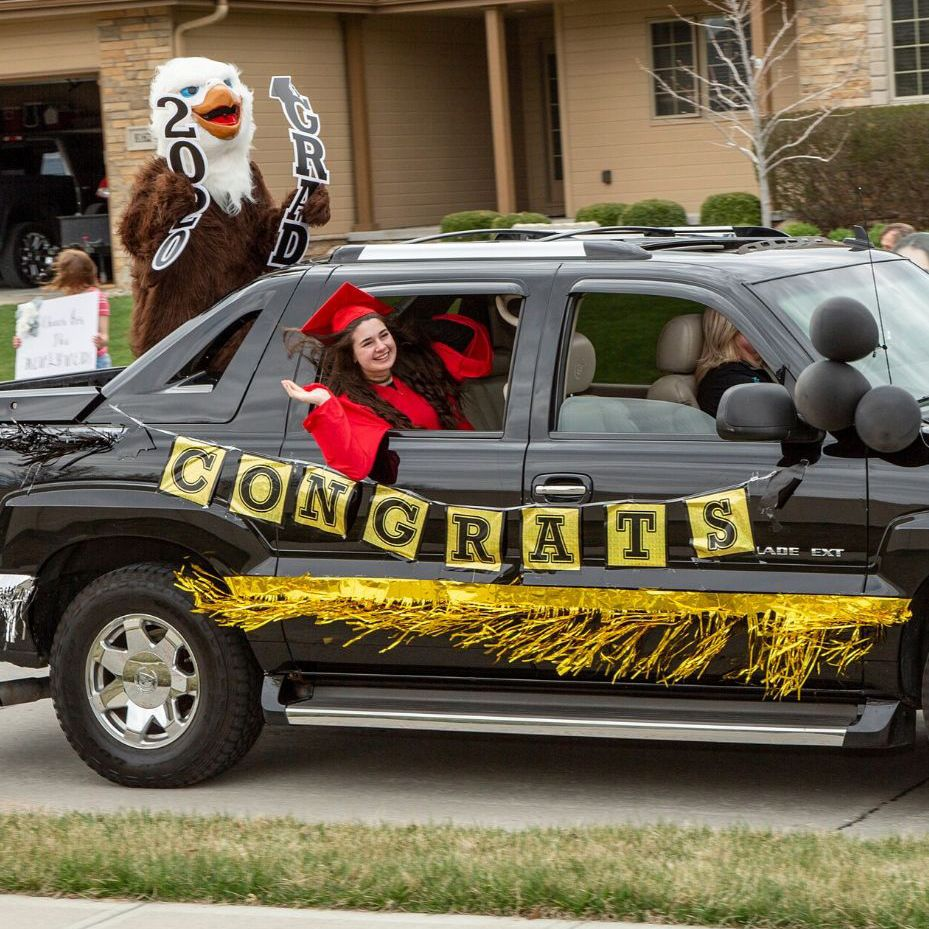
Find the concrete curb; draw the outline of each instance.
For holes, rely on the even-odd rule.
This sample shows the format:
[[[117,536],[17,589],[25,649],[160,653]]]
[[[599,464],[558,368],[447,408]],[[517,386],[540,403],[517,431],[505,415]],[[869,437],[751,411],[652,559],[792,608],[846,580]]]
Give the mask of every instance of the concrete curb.
[[[0,924],[6,929],[91,929],[95,927],[164,926],[176,929],[275,929],[282,927],[306,929],[670,929],[667,925],[660,927],[642,923],[488,917],[484,916],[444,915],[296,909],[269,907],[110,901],[95,901],[82,899],[33,897],[17,895],[0,895]]]

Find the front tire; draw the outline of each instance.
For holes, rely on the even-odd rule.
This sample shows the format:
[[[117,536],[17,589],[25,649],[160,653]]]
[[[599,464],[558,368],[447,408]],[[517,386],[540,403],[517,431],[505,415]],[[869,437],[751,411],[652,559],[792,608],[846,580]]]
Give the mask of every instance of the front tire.
[[[93,581],[70,603],[56,631],[50,660],[52,697],[63,732],[82,759],[101,775],[124,786],[177,787],[201,782],[230,768],[248,751],[260,732],[263,719],[260,704],[261,674],[242,631],[219,627],[207,617],[192,614],[190,600],[174,586],[174,573],[168,566],[148,564],[120,568]]]

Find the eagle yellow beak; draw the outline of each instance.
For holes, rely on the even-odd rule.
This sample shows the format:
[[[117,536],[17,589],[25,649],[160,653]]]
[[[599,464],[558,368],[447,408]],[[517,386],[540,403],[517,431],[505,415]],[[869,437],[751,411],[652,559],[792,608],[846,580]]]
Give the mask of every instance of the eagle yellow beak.
[[[240,128],[241,108],[241,99],[224,85],[216,85],[209,90],[203,102],[192,109],[198,123],[208,132],[215,137],[224,140],[233,139],[238,133]]]

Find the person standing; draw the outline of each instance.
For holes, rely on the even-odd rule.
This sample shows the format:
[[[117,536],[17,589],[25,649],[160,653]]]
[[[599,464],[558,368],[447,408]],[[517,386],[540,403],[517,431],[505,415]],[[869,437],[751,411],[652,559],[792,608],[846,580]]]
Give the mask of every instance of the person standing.
[[[896,222],[885,226],[881,233],[880,242],[881,250],[894,251],[900,240],[914,233],[915,231],[914,227],[906,223]]]
[[[94,291],[98,296],[98,330],[92,341],[96,348],[96,369],[107,368],[112,366],[108,348],[110,307],[106,294],[101,290],[95,263],[87,253],[79,249],[68,248],[58,252],[53,266],[54,276],[46,289],[60,292],[66,297]],[[18,335],[14,335],[12,342],[14,349],[18,349],[23,342]]]

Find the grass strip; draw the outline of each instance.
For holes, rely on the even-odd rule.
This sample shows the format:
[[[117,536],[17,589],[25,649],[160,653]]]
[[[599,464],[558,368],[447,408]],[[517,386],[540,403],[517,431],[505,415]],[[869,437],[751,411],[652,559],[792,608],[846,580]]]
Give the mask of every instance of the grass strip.
[[[900,929],[929,925],[929,838],[860,840],[833,834],[777,833],[744,829],[681,828],[670,826],[508,830],[443,826],[308,825],[291,819],[242,819],[133,812],[113,815],[12,813],[0,816],[0,892],[12,893],[421,912],[607,919],[786,929]]]
[[[110,301],[111,316],[109,324],[109,344],[112,363],[117,367],[129,364],[134,358],[128,343],[128,334],[132,305],[132,296],[111,296]],[[14,375],[14,360],[15,352],[11,345],[15,327],[15,314],[16,306],[12,304],[0,305],[0,381],[11,380]]]

